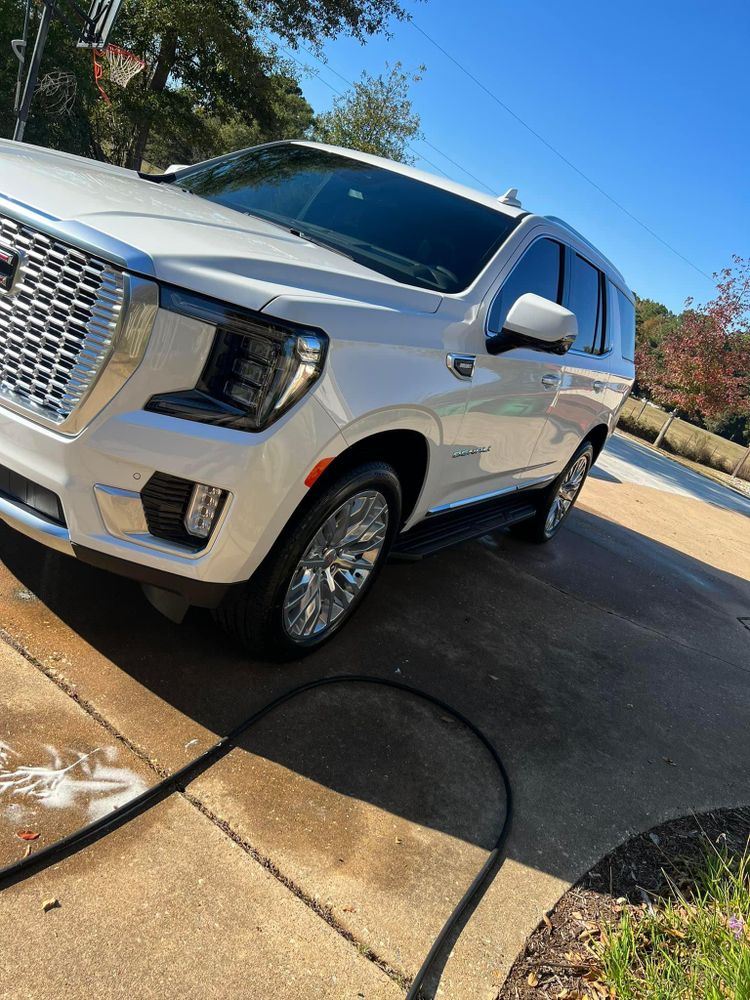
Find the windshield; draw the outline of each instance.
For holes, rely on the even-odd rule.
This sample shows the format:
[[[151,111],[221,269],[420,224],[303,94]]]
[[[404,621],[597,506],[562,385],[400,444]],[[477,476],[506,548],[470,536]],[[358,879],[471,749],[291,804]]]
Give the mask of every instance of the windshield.
[[[181,173],[174,184],[197,195],[246,214],[262,217],[340,252],[379,273],[397,281],[450,293],[458,292],[470,285],[517,223],[516,219],[492,208],[399,173],[316,148],[288,143],[249,150]]]

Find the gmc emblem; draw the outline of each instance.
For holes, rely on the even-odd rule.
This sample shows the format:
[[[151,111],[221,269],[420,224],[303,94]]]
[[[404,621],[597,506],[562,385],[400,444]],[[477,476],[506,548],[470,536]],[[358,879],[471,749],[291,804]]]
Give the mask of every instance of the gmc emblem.
[[[14,250],[0,245],[0,291],[9,292],[13,287],[18,271],[20,260],[20,253]]]

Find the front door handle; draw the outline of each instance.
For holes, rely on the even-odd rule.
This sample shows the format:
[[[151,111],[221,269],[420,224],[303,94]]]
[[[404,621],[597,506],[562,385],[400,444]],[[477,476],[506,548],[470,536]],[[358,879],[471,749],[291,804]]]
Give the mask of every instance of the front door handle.
[[[600,393],[605,389],[606,383],[600,380],[595,380],[593,383],[593,389],[596,393]]]
[[[446,364],[449,369],[456,378],[467,381],[471,380],[474,374],[476,361],[476,356],[450,353],[446,355]]]
[[[551,373],[549,373],[542,376],[541,381],[544,386],[548,388],[557,388],[561,383],[562,379],[560,375]]]

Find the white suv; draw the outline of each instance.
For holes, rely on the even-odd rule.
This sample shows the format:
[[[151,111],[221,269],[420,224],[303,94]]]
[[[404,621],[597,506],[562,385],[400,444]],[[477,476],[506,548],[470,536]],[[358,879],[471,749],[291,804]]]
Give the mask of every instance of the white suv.
[[[512,192],[498,200],[388,160],[306,142],[273,143],[151,177],[49,150],[0,141],[0,518],[42,544],[139,581],[159,609],[178,620],[190,604],[214,608],[219,621],[257,654],[293,658],[319,646],[346,622],[371,585],[390,551],[412,558],[506,525],[541,543],[556,534],[608,436],[634,381],[634,304],[623,277],[596,249],[563,222],[523,211]]]

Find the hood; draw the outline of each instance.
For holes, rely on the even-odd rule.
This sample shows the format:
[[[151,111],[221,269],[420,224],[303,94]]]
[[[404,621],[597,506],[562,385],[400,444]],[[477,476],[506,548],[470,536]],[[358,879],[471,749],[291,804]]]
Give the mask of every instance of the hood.
[[[258,311],[280,294],[309,293],[366,302],[387,308],[435,312],[443,298],[438,292],[399,284],[343,256],[285,232],[281,227],[207,201],[173,186],[143,180],[133,171],[46,149],[0,139],[0,210],[23,222],[97,254],[130,271]]]

